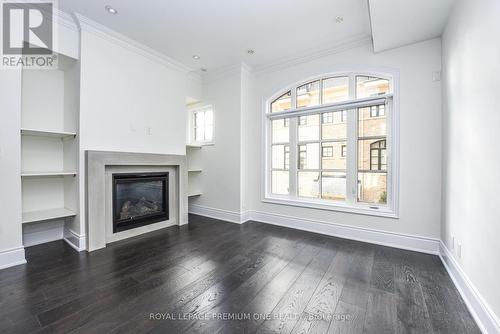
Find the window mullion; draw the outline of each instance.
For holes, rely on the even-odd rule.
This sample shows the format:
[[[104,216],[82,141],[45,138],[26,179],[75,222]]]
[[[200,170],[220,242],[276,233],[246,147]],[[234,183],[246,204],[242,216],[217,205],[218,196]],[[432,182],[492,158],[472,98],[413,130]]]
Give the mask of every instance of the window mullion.
[[[355,108],[347,111],[347,116],[346,125],[347,129],[346,168],[346,201],[351,204],[355,204],[357,200],[357,124],[357,109]],[[349,97],[351,100],[355,99],[355,75],[349,75]]]
[[[297,139],[298,125],[298,117],[292,117],[289,121],[289,195],[294,197],[298,195],[297,188],[297,180],[298,150],[298,143]]]

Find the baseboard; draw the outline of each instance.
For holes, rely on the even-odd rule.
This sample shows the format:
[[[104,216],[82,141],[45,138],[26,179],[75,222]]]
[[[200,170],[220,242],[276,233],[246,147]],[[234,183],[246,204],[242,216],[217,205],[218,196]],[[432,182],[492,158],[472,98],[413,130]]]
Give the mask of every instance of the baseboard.
[[[440,245],[440,258],[456,287],[460,293],[469,310],[483,333],[500,333],[500,321],[482,297],[461,267],[445,244],[441,240]]]
[[[243,223],[248,220],[249,220],[246,214],[241,214],[237,212],[220,209],[212,208],[204,206],[193,204],[189,204],[189,208],[188,212],[194,214],[217,219],[225,221],[239,224]]]
[[[268,213],[254,211],[250,211],[250,220],[291,228],[343,238],[353,240],[375,244],[437,255],[439,254],[439,240],[423,237],[388,232],[327,222]]]
[[[66,243],[77,251],[80,252],[86,250],[86,237],[80,235],[68,228],[64,228],[64,235],[63,239]]]
[[[4,269],[10,267],[26,263],[25,255],[25,251],[23,246],[19,247],[0,251],[0,269]]]
[[[438,255],[439,253],[439,239],[434,239],[394,233],[338,224],[288,216],[255,211],[247,211],[241,213],[191,204],[188,209],[190,213],[240,224],[250,220],[265,223],[286,227],[317,233],[348,239],[403,249]]]
[[[25,247],[27,247],[49,242],[63,239],[63,225],[58,226],[53,226],[49,228],[45,229],[40,229],[23,233],[23,243]]]

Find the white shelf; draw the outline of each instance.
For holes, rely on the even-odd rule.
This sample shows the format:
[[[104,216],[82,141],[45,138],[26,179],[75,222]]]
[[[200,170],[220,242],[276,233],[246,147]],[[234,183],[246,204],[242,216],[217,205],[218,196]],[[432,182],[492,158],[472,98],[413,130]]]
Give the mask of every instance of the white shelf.
[[[189,169],[188,172],[191,173],[201,173],[202,171],[202,169]]]
[[[76,133],[72,132],[68,132],[50,131],[38,129],[21,128],[21,134],[24,135],[35,136],[48,137],[65,139],[66,138],[72,138],[76,137]]]
[[[28,223],[58,219],[76,216],[76,213],[70,210],[63,208],[56,208],[58,209],[41,210],[37,211],[25,212],[22,213],[22,224]]]
[[[190,193],[189,192],[188,197],[193,197],[202,195],[202,192],[200,191],[194,191]]]
[[[74,171],[42,171],[44,172],[36,171],[32,171],[28,172],[23,172],[21,173],[21,177],[39,177],[58,176],[75,176],[78,174]]]

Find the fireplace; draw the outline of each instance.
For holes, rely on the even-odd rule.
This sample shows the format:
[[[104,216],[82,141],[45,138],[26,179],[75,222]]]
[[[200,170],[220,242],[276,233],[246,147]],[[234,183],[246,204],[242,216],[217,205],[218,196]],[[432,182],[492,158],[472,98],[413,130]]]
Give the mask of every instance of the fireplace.
[[[169,219],[169,202],[168,198],[169,178],[169,173],[143,173],[137,174],[123,173],[113,174],[112,202],[113,210],[113,233],[115,233]]]

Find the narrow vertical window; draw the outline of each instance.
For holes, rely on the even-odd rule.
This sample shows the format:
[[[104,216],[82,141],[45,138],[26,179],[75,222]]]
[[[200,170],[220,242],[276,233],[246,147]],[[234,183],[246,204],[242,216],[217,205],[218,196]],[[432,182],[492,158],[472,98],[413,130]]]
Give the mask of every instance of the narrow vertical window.
[[[193,113],[193,131],[192,138],[195,143],[211,143],[213,140],[213,110],[212,106],[207,106],[202,108],[194,110]]]

